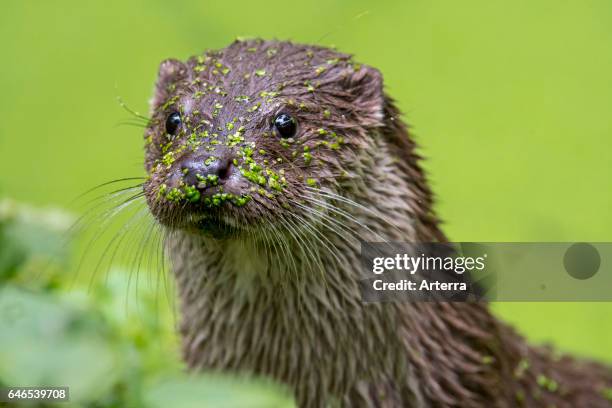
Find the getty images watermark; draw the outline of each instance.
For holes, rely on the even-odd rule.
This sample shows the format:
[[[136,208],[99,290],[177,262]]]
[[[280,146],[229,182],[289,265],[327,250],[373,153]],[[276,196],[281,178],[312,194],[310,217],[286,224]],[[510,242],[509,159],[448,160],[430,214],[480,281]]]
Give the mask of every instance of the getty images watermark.
[[[360,284],[363,300],[367,302],[388,301],[460,301],[486,300],[497,301],[612,301],[612,243],[379,243],[363,242],[361,250],[362,267]]]

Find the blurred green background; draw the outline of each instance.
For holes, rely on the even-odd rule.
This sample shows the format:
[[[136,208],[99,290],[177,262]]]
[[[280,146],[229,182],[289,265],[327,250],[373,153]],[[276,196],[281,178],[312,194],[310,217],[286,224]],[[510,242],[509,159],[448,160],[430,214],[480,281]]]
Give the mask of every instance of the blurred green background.
[[[135,110],[146,113],[159,61],[169,57],[185,58],[206,48],[222,48],[238,36],[257,36],[334,46],[383,71],[387,91],[396,98],[419,143],[447,234],[454,241],[612,241],[612,162],[608,156],[612,146],[612,4],[609,0],[469,1],[377,1],[271,2],[65,1],[4,0],[0,17],[1,58],[0,71],[0,196],[41,207],[68,208],[71,200],[91,187],[111,179],[143,175],[141,129],[117,124],[130,117],[115,101],[119,95]],[[119,336],[121,347],[135,348],[141,371],[124,374],[126,378],[181,370],[172,313],[166,302],[148,309],[152,322],[141,316],[131,322],[130,307],[125,307],[127,273],[117,272],[108,284],[97,283],[76,302],[80,312],[67,305],[71,313],[98,313],[109,336]],[[561,349],[612,362],[612,303],[552,304],[497,304],[494,309],[534,341],[552,343]],[[28,286],[27,274],[15,272],[5,281],[3,298],[29,303],[51,301],[28,292],[28,300],[14,290]],[[40,285],[55,302],[68,302],[79,290],[62,283],[63,275],[58,272]],[[37,233],[21,234],[26,247]],[[116,381],[113,386],[132,389],[136,386]],[[120,304],[113,312],[103,311],[112,302]],[[8,363],[0,361],[0,383]],[[155,290],[142,296],[156,298],[160,294]],[[12,209],[12,224],[20,210]]]

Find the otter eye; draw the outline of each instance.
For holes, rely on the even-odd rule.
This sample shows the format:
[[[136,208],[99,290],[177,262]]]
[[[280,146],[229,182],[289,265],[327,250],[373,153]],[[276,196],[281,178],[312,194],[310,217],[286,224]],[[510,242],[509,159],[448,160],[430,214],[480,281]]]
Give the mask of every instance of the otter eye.
[[[173,112],[167,117],[165,125],[167,134],[171,135],[175,135],[182,122],[180,114],[177,112]]]
[[[274,126],[280,137],[285,138],[290,138],[294,136],[296,132],[297,128],[297,121],[293,117],[288,114],[284,113],[280,113],[275,117],[273,122]]]

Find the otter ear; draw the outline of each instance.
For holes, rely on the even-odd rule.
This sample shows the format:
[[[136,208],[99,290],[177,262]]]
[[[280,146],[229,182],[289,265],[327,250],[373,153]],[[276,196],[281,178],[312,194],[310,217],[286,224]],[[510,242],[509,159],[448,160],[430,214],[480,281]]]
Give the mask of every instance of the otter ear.
[[[347,77],[347,87],[350,94],[353,98],[351,102],[357,120],[364,126],[377,126],[381,125],[384,118],[384,112],[385,98],[383,88],[383,81],[382,74],[377,69],[364,65],[353,67]]]
[[[157,107],[166,102],[172,93],[178,81],[185,78],[187,74],[187,66],[181,61],[174,59],[168,59],[161,62],[159,69],[154,95],[151,101],[151,109],[153,110]]]

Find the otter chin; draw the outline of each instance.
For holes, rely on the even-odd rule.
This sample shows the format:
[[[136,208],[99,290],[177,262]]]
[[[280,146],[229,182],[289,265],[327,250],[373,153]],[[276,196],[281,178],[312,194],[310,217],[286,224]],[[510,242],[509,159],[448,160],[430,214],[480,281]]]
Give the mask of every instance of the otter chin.
[[[208,50],[183,62],[171,58],[161,63],[151,105],[151,117],[145,133],[145,168],[149,177],[143,189],[152,215],[168,230],[166,246],[180,297],[183,356],[190,369],[269,377],[289,387],[301,407],[424,407],[611,406],[604,392],[612,387],[612,371],[603,365],[559,355],[545,348],[533,347],[507,325],[495,318],[485,302],[407,302],[363,303],[360,291],[360,242],[447,242],[433,208],[433,196],[421,167],[416,147],[392,98],[386,94],[381,73],[373,67],[355,62],[351,56],[329,48],[275,41],[239,40],[220,50]]]
[[[214,217],[210,216],[204,216],[194,223],[192,231],[198,233],[217,239],[228,239],[237,237],[243,230],[222,217],[218,216]]]

